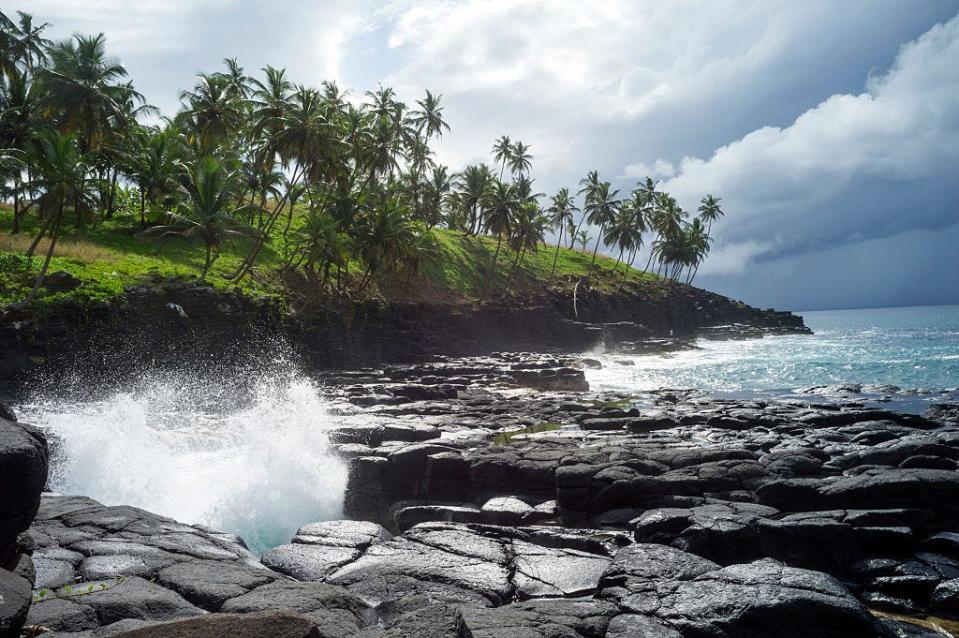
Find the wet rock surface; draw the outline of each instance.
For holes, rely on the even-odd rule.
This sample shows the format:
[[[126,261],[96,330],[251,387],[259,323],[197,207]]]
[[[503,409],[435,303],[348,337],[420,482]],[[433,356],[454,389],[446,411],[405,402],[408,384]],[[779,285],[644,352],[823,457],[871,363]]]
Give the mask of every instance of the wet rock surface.
[[[64,635],[218,635],[249,614],[248,635],[255,636],[264,614],[282,614],[289,635],[352,636],[614,637],[923,636],[929,631],[899,619],[877,619],[870,610],[913,616],[959,617],[959,425],[948,407],[908,415],[862,400],[861,387],[829,387],[788,398],[756,400],[717,399],[692,391],[660,391],[631,396],[584,392],[584,369],[598,364],[578,357],[505,353],[322,375],[332,400],[331,445],[350,467],[344,512],[352,519],[304,524],[289,542],[255,558],[236,537],[125,507],[106,507],[83,497],[45,495],[29,534],[37,599],[26,621]]]

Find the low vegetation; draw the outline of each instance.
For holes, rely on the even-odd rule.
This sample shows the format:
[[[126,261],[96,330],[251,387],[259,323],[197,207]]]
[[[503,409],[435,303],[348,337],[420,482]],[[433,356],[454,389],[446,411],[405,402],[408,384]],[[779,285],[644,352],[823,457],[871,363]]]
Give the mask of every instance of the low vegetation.
[[[48,303],[67,297],[83,301],[108,298],[150,277],[193,279],[259,293],[334,299],[349,298],[483,300],[495,295],[524,294],[547,285],[609,286],[654,278],[691,282],[709,251],[711,224],[723,215],[719,199],[706,195],[693,219],[649,177],[624,194],[591,170],[574,193],[566,187],[550,197],[535,191],[531,147],[505,135],[493,143],[491,161],[454,171],[438,163],[430,144],[449,130],[439,95],[429,93],[409,106],[384,86],[355,101],[331,81],[317,88],[294,84],[284,70],[268,66],[255,78],[230,58],[222,71],[199,74],[195,87],[182,92],[180,112],[165,119],[135,89],[124,68],[107,55],[104,34],[51,42],[30,16],[19,11],[15,18],[0,12],[0,196],[8,203],[0,212],[0,303]],[[76,277],[71,286],[48,285],[47,275],[61,270]],[[603,245],[616,259],[598,254]],[[645,256],[645,269],[632,267]]]

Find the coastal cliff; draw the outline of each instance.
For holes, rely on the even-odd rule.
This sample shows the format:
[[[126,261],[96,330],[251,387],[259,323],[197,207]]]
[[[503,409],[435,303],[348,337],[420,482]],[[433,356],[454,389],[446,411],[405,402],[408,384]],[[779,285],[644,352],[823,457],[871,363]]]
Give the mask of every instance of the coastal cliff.
[[[670,346],[655,340],[692,338],[698,334],[737,336],[808,332],[800,317],[787,312],[759,309],[698,288],[671,283],[633,282],[608,290],[553,287],[521,298],[501,296],[482,303],[362,300],[301,304],[298,308],[271,298],[157,278],[148,284],[132,287],[109,301],[82,304],[68,300],[42,310],[8,309],[0,313],[0,385],[16,393],[31,372],[51,375],[83,369],[85,375],[121,375],[143,365],[216,365],[262,351],[274,352],[280,339],[308,369],[325,369],[422,360],[432,355],[465,356],[507,350],[585,351],[600,346],[634,352]]]

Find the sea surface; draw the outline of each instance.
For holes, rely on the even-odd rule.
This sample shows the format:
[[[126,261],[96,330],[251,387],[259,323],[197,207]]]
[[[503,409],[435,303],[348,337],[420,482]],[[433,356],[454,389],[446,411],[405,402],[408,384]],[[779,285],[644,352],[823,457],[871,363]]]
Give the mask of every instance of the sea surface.
[[[698,341],[695,349],[653,356],[625,356],[599,350],[595,354],[604,368],[586,372],[592,389],[631,392],[668,388],[697,388],[712,394],[737,397],[802,395],[806,396],[882,398],[901,410],[920,411],[930,402],[956,397],[959,386],[959,305],[799,312],[814,335],[790,335],[738,341]],[[863,386],[858,393],[855,388],[821,388],[821,386],[858,384]]]
[[[132,383],[83,395],[57,384],[15,407],[21,419],[47,431],[52,449],[51,487],[58,492],[87,495],[109,505],[131,504],[190,523],[199,523],[241,535],[256,552],[287,542],[302,523],[340,518],[347,469],[329,448],[327,434],[341,416],[342,406],[334,405],[322,386],[283,358],[216,375],[146,370]],[[932,402],[959,398],[959,306],[801,312],[814,334],[739,341],[699,341],[695,349],[664,355],[628,356],[599,350],[586,356],[600,360],[604,367],[586,371],[592,390],[637,393],[662,388],[697,388],[715,395],[738,397],[792,396],[814,400],[859,400],[919,413]],[[811,388],[838,384],[859,384],[840,390]],[[83,385],[83,371],[76,371],[79,385]]]

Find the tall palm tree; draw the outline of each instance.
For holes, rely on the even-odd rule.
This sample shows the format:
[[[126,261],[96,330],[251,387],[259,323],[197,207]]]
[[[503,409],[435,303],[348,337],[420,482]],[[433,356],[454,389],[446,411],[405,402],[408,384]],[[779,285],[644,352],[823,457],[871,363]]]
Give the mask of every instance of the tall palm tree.
[[[539,207],[533,202],[526,202],[517,209],[513,225],[513,231],[509,240],[510,248],[518,253],[513,264],[513,271],[517,267],[526,252],[536,252],[539,244],[544,241],[548,222]]]
[[[102,33],[96,36],[74,35],[72,39],[56,43],[47,50],[51,65],[37,71],[44,87],[46,108],[61,131],[77,131],[77,140],[83,152],[98,150],[113,141],[114,136],[127,129],[128,124],[126,104],[130,102],[145,104],[145,99],[126,82],[127,70],[120,64],[106,55],[105,38]]]
[[[458,176],[456,180],[456,187],[462,198],[462,205],[468,212],[467,226],[469,234],[476,234],[482,221],[481,207],[490,185],[492,177],[489,168],[486,164],[468,165]]]
[[[598,170],[592,170],[587,172],[586,176],[579,181],[580,188],[577,194],[583,196],[584,212],[577,225],[573,235],[577,235],[585,222],[587,217],[585,211],[585,207],[593,200],[596,191],[600,183]]]
[[[484,298],[488,291],[497,266],[502,240],[511,236],[515,217],[521,204],[516,195],[514,187],[501,181],[496,181],[487,194],[484,206],[484,224],[486,231],[494,234],[497,238],[497,243],[491,267],[484,290]]]
[[[233,88],[230,78],[222,74],[206,74],[200,73],[198,82],[192,91],[182,91],[180,97],[185,106],[178,115],[178,119],[183,125],[201,156],[211,154],[219,147],[228,143],[243,127],[245,120],[244,104]]]
[[[243,67],[240,66],[236,58],[224,58],[223,62],[226,67],[226,72],[222,74],[227,77],[230,88],[238,99],[244,100],[249,96],[251,88],[250,86],[251,78],[245,74]]]
[[[26,71],[32,72],[35,67],[46,62],[47,58],[46,51],[51,45],[51,41],[43,37],[43,31],[50,27],[50,23],[35,24],[31,15],[17,10],[18,21],[14,23],[12,19],[0,13],[0,51],[2,71],[8,73],[17,62],[21,63]]]
[[[613,214],[603,237],[604,246],[619,248],[617,260],[617,267],[626,251],[634,252],[641,247],[643,226],[641,210],[634,205],[634,201],[624,201]]]
[[[62,134],[56,131],[45,131],[32,141],[29,157],[29,161],[35,176],[32,188],[41,193],[37,201],[39,211],[44,220],[26,254],[31,257],[44,236],[48,236],[50,242],[44,261],[36,279],[29,298],[33,298],[43,282],[60,235],[65,208],[68,204],[86,212],[92,211],[93,201],[86,160],[73,134]]]
[[[421,109],[412,113],[411,121],[424,136],[427,140],[433,136],[442,137],[443,132],[451,130],[449,124],[443,120],[443,107],[439,105],[443,95],[434,95],[427,89],[424,100],[417,100],[416,103]]]
[[[443,216],[443,208],[452,187],[452,180],[446,166],[437,166],[433,170],[426,185],[424,219],[428,229],[440,222]]]
[[[504,135],[497,139],[494,143],[492,150],[493,155],[496,162],[501,164],[501,171],[498,179],[502,180],[506,165],[511,162],[514,148],[509,136]]]
[[[13,218],[12,233],[17,234],[20,229],[20,223],[26,208],[22,205],[29,179],[24,180],[24,169],[30,170],[29,164],[23,164],[23,153],[28,150],[32,139],[44,126],[44,119],[42,108],[42,89],[31,74],[16,67],[4,77],[0,77],[0,148],[13,150],[17,153],[8,154],[11,158],[15,156],[18,161],[7,162],[7,170],[4,175],[11,185],[6,190],[7,194],[13,198]]]
[[[517,140],[512,147],[509,160],[509,166],[513,174],[522,177],[528,174],[531,168],[533,155],[529,152],[531,147]]]
[[[574,213],[579,211],[570,195],[569,189],[564,187],[559,190],[551,199],[551,205],[546,211],[550,226],[555,230],[559,230],[554,258],[550,275],[553,276],[556,269],[559,251],[562,244],[562,240],[565,229],[572,226],[574,218]]]
[[[686,266],[690,268],[686,283],[691,285],[698,271],[699,267],[709,253],[711,241],[708,230],[704,228],[704,224],[701,218],[698,217],[693,219],[685,233],[686,255]]]
[[[597,237],[587,278],[587,284],[591,279],[592,270],[595,264],[599,244],[602,239],[606,225],[611,222],[621,203],[616,198],[619,192],[618,190],[611,190],[610,182],[601,182],[593,192],[591,197],[584,208],[584,212],[590,224],[599,226],[599,233]]]
[[[161,130],[143,130],[139,144],[128,163],[126,173],[140,191],[140,224],[146,226],[146,207],[169,206],[173,198],[180,194],[180,179],[186,169],[182,159],[183,154],[182,137],[179,130],[171,124]]]
[[[167,212],[167,224],[154,227],[143,232],[159,236],[163,240],[177,236],[186,240],[199,239],[205,247],[205,259],[198,280],[204,281],[211,267],[220,254],[224,245],[234,237],[255,235],[255,231],[238,221],[243,208],[236,205],[236,196],[240,186],[241,178],[238,172],[227,168],[218,160],[209,155],[195,161],[183,186],[185,193],[179,210]]]
[[[721,199],[708,194],[702,199],[698,209],[699,217],[703,222],[707,224],[706,233],[708,236],[711,232],[711,226],[713,222],[721,217],[725,214],[720,205]]]

